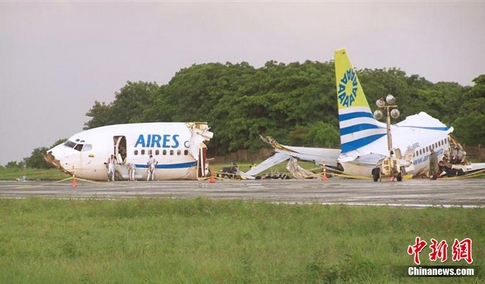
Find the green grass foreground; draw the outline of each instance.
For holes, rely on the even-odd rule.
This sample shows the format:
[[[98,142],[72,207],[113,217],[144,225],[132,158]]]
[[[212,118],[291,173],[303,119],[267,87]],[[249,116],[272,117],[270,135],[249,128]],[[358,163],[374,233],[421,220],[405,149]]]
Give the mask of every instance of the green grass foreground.
[[[485,209],[443,208],[416,209],[385,207],[355,207],[340,205],[293,205],[234,200],[183,199],[77,200],[29,199],[0,199],[0,283],[417,283],[485,283],[485,276],[442,278],[413,278],[403,276],[404,266],[413,266],[413,256],[407,254],[407,247],[414,244],[416,235],[427,241],[428,245],[420,255],[423,264],[433,264],[428,260],[430,238],[448,241],[448,261],[443,264],[468,266],[464,260],[455,263],[451,261],[451,247],[454,239],[472,238],[474,265],[477,274],[484,272],[485,238]]]
[[[21,180],[24,176],[28,180],[61,180],[69,177],[69,175],[62,172],[56,169],[29,169],[31,168],[21,169],[16,168],[10,169],[4,168],[0,168],[0,180]]]

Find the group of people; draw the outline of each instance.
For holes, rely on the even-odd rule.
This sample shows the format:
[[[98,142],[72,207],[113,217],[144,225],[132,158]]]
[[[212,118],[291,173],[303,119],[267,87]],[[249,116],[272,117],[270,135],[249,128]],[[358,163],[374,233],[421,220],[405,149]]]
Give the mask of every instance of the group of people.
[[[158,161],[152,156],[154,155],[150,155],[148,160],[147,163],[147,181],[153,181],[155,178],[156,167],[158,163]],[[115,181],[116,163],[117,162],[115,156],[112,154],[108,159],[107,164],[106,162],[108,169],[108,181]],[[136,167],[134,163],[128,163],[127,165],[128,169],[128,174],[130,182],[135,180]]]
[[[430,149],[429,168],[429,175],[430,179],[434,180],[438,177],[447,176],[455,176],[464,174],[463,170],[458,168],[454,168],[453,165],[462,164],[465,160],[466,152],[458,148],[459,147],[454,147],[451,151],[451,159],[446,151],[444,154],[442,160],[438,161],[438,156],[434,149]]]

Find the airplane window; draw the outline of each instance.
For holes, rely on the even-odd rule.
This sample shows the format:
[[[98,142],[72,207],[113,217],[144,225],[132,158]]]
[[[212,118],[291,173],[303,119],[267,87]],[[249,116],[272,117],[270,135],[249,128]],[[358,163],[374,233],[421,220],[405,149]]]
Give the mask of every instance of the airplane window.
[[[177,155],[181,155],[181,150],[177,150]]]
[[[152,149],[148,150],[148,155],[152,155],[152,150],[150,150]]]
[[[75,142],[70,141],[66,141],[64,144],[64,146],[71,148],[74,148],[76,144]]]
[[[134,155],[138,155],[138,150],[135,150],[134,153]]]
[[[92,145],[90,144],[85,144],[82,150],[84,153],[84,151],[88,151],[92,150]]]
[[[184,155],[187,156],[188,154],[188,150],[184,150]]]
[[[167,151],[165,150],[163,150],[162,155],[167,155]]]
[[[159,151],[158,148],[155,152],[155,156],[156,154],[158,157],[159,153]]]
[[[145,150],[143,148],[141,151],[141,155],[145,155]]]
[[[170,155],[174,155],[174,150],[170,150]]]
[[[74,148],[75,150],[80,151],[81,151],[84,145],[85,144],[77,144]]]

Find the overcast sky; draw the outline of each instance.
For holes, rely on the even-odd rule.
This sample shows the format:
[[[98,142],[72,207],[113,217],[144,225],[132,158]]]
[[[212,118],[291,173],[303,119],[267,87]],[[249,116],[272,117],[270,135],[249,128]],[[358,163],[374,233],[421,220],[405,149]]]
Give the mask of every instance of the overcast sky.
[[[50,146],[56,141],[81,131],[88,119],[85,115],[96,101],[113,102],[115,94],[130,81],[156,82],[160,85],[167,84],[177,71],[195,64],[212,62],[235,63],[245,61],[257,68],[270,60],[286,63],[309,60],[324,62],[332,60],[334,49],[346,47],[356,68],[400,68],[408,75],[417,74],[434,83],[441,81],[456,82],[462,85],[472,85],[473,78],[485,73],[485,3],[479,3],[282,3],[59,3],[0,3],[0,166],[29,157],[35,148]]]

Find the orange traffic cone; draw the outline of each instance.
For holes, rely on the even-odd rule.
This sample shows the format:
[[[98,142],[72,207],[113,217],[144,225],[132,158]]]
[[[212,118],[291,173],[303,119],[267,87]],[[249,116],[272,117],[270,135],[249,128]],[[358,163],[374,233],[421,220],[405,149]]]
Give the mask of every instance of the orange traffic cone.
[[[321,181],[322,180],[323,181],[327,181],[328,179],[325,173],[322,175]]]
[[[326,175],[326,170],[325,165],[323,169],[323,174],[321,178],[322,181],[327,181],[328,179]]]
[[[70,186],[74,187],[77,187],[76,178],[75,179],[75,174],[74,172],[72,179],[72,185]]]
[[[76,175],[74,165],[72,168],[72,182],[71,186],[73,187],[77,187],[77,184],[75,178]]]

